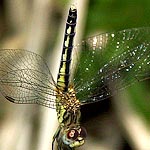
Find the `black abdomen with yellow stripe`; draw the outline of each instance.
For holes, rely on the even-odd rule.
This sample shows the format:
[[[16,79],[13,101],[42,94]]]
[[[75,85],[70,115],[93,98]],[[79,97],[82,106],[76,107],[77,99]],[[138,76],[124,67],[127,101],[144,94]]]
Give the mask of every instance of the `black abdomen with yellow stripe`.
[[[77,16],[77,12],[76,8],[75,8],[72,6],[69,11],[69,14],[67,20],[65,32],[63,48],[62,53],[60,65],[59,71],[57,79],[57,85],[59,88],[60,89],[65,92],[68,90],[69,79],[70,73],[70,69],[71,57],[73,45],[73,41],[75,34],[75,29]]]

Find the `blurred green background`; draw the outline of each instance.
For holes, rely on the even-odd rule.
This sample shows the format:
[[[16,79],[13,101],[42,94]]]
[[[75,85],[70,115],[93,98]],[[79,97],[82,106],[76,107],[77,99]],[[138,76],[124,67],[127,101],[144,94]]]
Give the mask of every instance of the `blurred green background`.
[[[99,31],[99,30],[103,30],[109,32],[109,31],[120,30],[128,28],[132,28],[144,26],[149,26],[150,22],[149,21],[150,10],[149,5],[150,7],[150,2],[147,0],[131,0],[133,1],[125,0],[127,1],[121,0],[102,0],[100,1],[96,0],[92,0],[94,1],[89,1],[89,6],[87,20],[85,31],[87,34]]]
[[[55,67],[55,63],[52,64],[54,55],[53,54],[61,38],[60,43],[62,42],[66,17],[71,1],[67,0],[61,0],[57,1],[51,0],[35,0],[31,1],[27,0],[16,0],[12,1],[6,0],[2,0],[0,3],[0,43],[1,48],[20,48],[32,50],[40,49],[42,51],[34,51],[47,59],[53,73],[53,67]],[[83,108],[83,124],[87,127],[89,135],[87,139],[87,145],[81,149],[108,150],[148,150],[150,149],[149,145],[141,148],[136,142],[133,136],[128,132],[136,132],[132,133],[138,137],[139,133],[142,137],[139,136],[139,140],[143,140],[144,133],[132,130],[127,130],[126,125],[124,125],[127,121],[117,115],[122,113],[118,112],[118,107],[124,111],[124,115],[127,115],[128,109],[123,107],[125,104],[119,101],[128,101],[129,105],[136,113],[136,115],[140,117],[146,131],[150,131],[150,81],[140,82],[125,90],[125,93],[121,92],[121,97],[119,96],[114,97],[118,102],[112,102],[108,101],[88,107]],[[42,119],[44,112],[51,111],[47,108],[43,108],[36,106],[27,106],[20,105],[15,106],[9,103],[0,95],[1,98],[0,103],[0,149],[4,150],[17,150],[18,148],[28,150],[42,150],[51,149],[50,137],[49,132],[52,128],[50,127],[47,129],[46,123],[52,124],[53,121],[51,117],[47,116],[45,120]],[[83,31],[79,28],[76,33],[82,32],[82,37],[83,39],[96,34],[106,32],[116,31],[124,29],[137,27],[150,26],[150,1],[148,0],[94,0],[85,0],[81,1],[77,0],[75,2],[80,6],[82,2],[84,8],[82,12],[82,8],[80,8],[80,13],[84,13],[83,24]],[[47,134],[46,138],[40,137],[43,132]],[[24,135],[22,144],[20,144],[21,135]],[[133,123],[133,125],[137,123],[134,119],[129,121]],[[20,124],[19,117],[21,118],[23,123]],[[145,135],[148,135],[150,140],[150,132]],[[99,131],[103,134],[98,135]],[[44,143],[47,138],[48,142]],[[44,144],[36,144],[40,142]],[[88,144],[91,143],[91,148]],[[46,148],[43,146],[48,145]]]

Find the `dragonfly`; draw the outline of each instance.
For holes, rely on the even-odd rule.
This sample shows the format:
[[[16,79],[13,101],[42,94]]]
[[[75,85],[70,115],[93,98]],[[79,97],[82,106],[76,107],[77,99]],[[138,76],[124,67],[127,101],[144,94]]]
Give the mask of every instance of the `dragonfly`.
[[[150,78],[150,27],[146,27],[127,29],[124,30],[101,34],[90,37],[84,40],[78,45],[73,45],[73,40],[74,40],[77,16],[77,8],[73,5],[69,8],[69,13],[67,19],[63,45],[60,63],[57,79],[57,81],[54,80],[46,62],[41,56],[27,50],[17,49],[0,49],[0,91],[2,94],[8,101],[19,104],[36,104],[51,108],[56,109],[59,123],[58,128],[53,137],[52,150],[54,150],[54,145],[56,144],[58,150],[74,150],[84,144],[86,139],[87,133],[86,129],[82,126],[80,121],[82,116],[80,110],[81,106],[84,105],[101,101],[113,96],[115,94],[133,84],[136,82],[142,81]],[[77,58],[73,52],[80,49],[78,56]]]

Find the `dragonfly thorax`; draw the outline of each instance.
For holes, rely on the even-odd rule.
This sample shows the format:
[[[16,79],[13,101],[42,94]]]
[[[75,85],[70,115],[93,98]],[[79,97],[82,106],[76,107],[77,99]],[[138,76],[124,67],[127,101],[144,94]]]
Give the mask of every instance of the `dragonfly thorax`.
[[[81,114],[80,109],[80,103],[78,99],[76,97],[76,93],[73,87],[74,86],[69,86],[67,92],[63,92],[62,90],[58,89],[57,92],[56,101],[58,120],[60,124],[59,128],[58,129],[59,133],[58,131],[56,135],[56,140],[59,146],[65,148],[63,149],[68,149],[78,147],[84,144],[86,135],[86,130],[82,127],[80,125],[80,118]]]
[[[76,97],[76,93],[73,87],[71,86],[69,87],[67,92],[63,92],[60,90],[58,90],[57,95],[58,93],[57,97],[57,101],[58,105],[57,105],[59,108],[59,104],[65,109],[69,112],[72,113],[76,114],[75,113],[80,109],[80,102]]]
[[[65,126],[67,127],[71,125],[72,124],[77,125],[75,124],[79,124],[81,114],[80,109],[80,103],[78,99],[76,98],[76,94],[74,88],[71,86],[70,85],[67,92],[63,92],[63,91],[58,89],[56,99],[56,106],[57,106],[56,108],[57,112],[58,120],[61,126]]]

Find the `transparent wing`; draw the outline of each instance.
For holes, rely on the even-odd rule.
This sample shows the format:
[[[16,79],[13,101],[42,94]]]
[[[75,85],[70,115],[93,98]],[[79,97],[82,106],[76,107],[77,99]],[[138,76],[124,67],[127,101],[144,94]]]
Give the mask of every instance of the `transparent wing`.
[[[24,50],[18,49],[20,50],[14,49],[3,49],[5,50],[0,50],[0,91],[4,96],[6,99],[12,102],[16,103],[20,103],[29,104],[27,103],[35,104],[39,104],[47,107],[54,108],[55,108],[55,94],[56,96],[55,88],[55,84],[53,80],[52,76],[48,68],[48,67],[42,58],[38,55],[34,53]]]
[[[77,66],[75,70],[74,81],[76,89],[77,95],[82,104],[86,103],[90,103],[103,100],[115,94],[119,90],[123,89],[128,86],[135,82],[147,79],[150,77],[150,28],[138,28],[130,29],[112,33],[108,33],[89,38],[83,42],[81,49],[80,57],[78,61]]]

